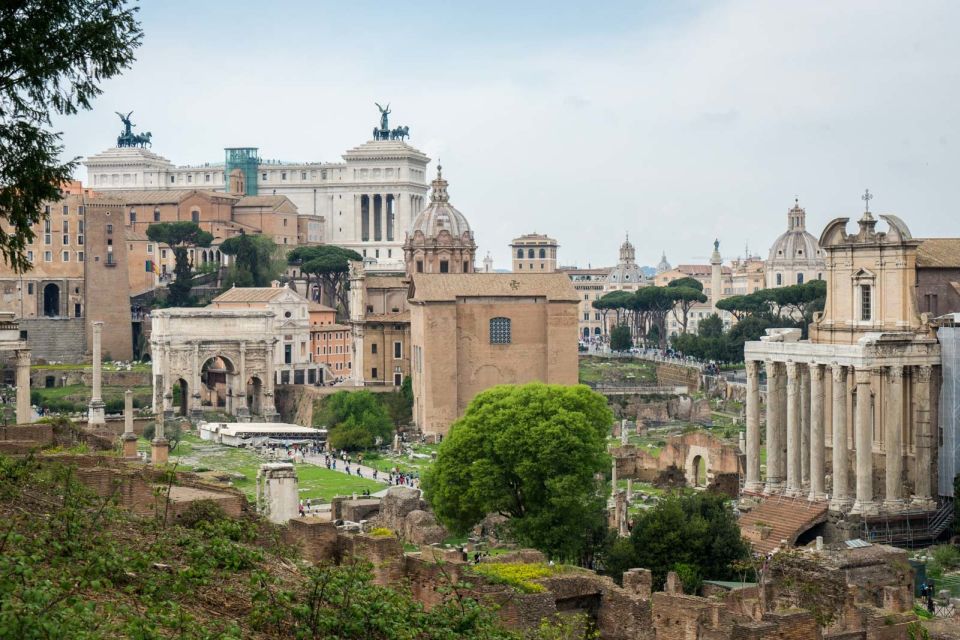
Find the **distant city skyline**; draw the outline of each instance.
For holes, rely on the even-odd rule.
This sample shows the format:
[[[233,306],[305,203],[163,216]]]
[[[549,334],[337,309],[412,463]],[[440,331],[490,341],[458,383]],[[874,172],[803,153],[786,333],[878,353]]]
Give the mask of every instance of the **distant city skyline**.
[[[155,151],[179,165],[221,161],[224,146],[258,146],[263,157],[300,161],[339,161],[343,152],[367,140],[379,114],[373,102],[391,102],[391,122],[410,126],[410,143],[432,157],[427,182],[442,158],[452,203],[468,217],[481,255],[491,252],[496,269],[510,265],[509,239],[528,232],[547,233],[559,241],[559,264],[613,266],[625,232],[629,231],[641,265],[655,265],[664,251],[672,264],[706,263],[715,237],[726,260],[742,255],[745,245],[765,259],[770,244],[786,227],[786,213],[797,196],[807,211],[807,227],[816,237],[831,218],[860,215],[864,188],[876,194],[871,209],[908,218],[915,236],[960,236],[960,224],[948,201],[960,136],[958,65],[960,46],[950,31],[960,15],[954,3],[820,2],[594,3],[588,7],[549,3],[484,3],[482,10],[444,4],[284,3],[269,10],[249,1],[194,3],[176,1],[145,4],[140,12],[146,36],[135,65],[120,78],[106,83],[92,111],[55,121],[64,132],[65,157],[87,157],[113,145],[120,126],[114,111],[131,111],[139,132],[152,131]]]

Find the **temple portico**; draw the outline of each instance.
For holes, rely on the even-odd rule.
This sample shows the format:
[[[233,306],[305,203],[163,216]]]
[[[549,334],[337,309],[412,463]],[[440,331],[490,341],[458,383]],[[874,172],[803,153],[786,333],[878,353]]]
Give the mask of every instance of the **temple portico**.
[[[745,344],[747,371],[747,429],[746,492],[784,495],[819,500],[830,499],[830,509],[868,515],[907,508],[931,508],[934,504],[932,489],[934,441],[931,431],[932,379],[940,365],[940,347],[935,339],[908,332],[868,333],[852,345],[817,344],[799,340],[799,329],[773,329],[760,341]],[[767,379],[766,428],[766,475],[762,477],[760,461],[760,367],[762,363]]]

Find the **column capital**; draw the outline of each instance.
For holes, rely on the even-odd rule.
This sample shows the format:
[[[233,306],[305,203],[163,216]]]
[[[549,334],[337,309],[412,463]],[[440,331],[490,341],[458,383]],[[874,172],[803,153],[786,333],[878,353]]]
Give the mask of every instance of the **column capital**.
[[[31,362],[31,353],[30,349],[19,349],[15,352],[16,354],[16,358],[17,366],[30,366]]]
[[[918,373],[918,378],[919,382],[925,383],[929,383],[931,381],[932,373],[932,365],[922,365],[917,367]]]
[[[869,385],[871,380],[871,376],[875,370],[868,368],[859,368],[859,367],[854,370],[855,383],[857,386],[864,385]]]
[[[789,359],[785,364],[788,378],[796,378],[799,372],[798,365],[797,363]]]
[[[891,383],[896,383],[898,384],[902,382],[904,367],[901,365],[892,365],[887,368],[887,376]]]
[[[823,379],[824,370],[821,364],[812,362],[808,363],[808,367],[811,378],[818,381]]]
[[[746,374],[749,380],[751,378],[756,378],[759,374],[759,366],[760,362],[755,360],[748,360],[745,362]]]
[[[836,382],[845,382],[847,373],[846,367],[835,362],[831,363],[832,378]]]
[[[95,331],[102,330],[103,325],[104,327],[104,322],[99,320],[94,320],[91,324],[94,330]]]

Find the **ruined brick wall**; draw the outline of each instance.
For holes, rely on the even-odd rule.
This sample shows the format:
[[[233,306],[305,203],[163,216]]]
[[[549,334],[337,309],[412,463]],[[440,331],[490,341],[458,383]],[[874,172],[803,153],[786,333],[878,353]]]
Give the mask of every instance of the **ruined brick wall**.
[[[341,534],[339,538],[339,546],[341,558],[346,558],[351,556],[368,561],[373,564],[374,584],[389,585],[404,578],[405,565],[402,545],[397,537],[376,537],[363,534]]]
[[[52,425],[39,423],[40,424],[18,425],[0,426],[0,451],[10,454],[25,453],[34,448],[53,445],[54,437]]]
[[[313,563],[332,562],[339,562],[338,530],[332,522],[325,521],[312,517],[290,519],[283,531],[282,537],[284,542],[299,549],[301,556],[306,560]]]
[[[674,364],[667,364],[663,363],[657,365],[656,370],[657,381],[658,385],[687,385],[690,393],[700,390],[700,371],[695,367],[691,367]]]

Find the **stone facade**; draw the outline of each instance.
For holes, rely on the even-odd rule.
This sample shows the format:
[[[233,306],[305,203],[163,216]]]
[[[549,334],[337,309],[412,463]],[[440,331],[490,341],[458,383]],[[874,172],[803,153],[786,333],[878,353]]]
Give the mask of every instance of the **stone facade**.
[[[92,345],[92,330],[93,322],[99,321],[104,323],[102,350],[104,357],[109,356],[115,360],[130,360],[133,356],[133,333],[130,300],[130,288],[128,274],[128,248],[124,234],[123,211],[121,205],[106,200],[91,200],[85,204],[86,257],[84,264],[84,293],[87,334],[87,344]]]
[[[764,339],[744,345],[747,368],[746,492],[830,499],[830,511],[849,511],[867,516],[879,513],[935,508],[932,480],[936,476],[937,388],[941,347],[918,315],[915,294],[917,245],[904,223],[894,215],[879,216],[889,225],[885,233],[876,231],[876,220],[868,210],[860,220],[857,234],[846,234],[847,217],[829,222],[818,243],[826,254],[827,298],[825,308],[810,326],[810,341],[799,341],[799,330],[770,330]],[[767,376],[766,435],[767,460],[765,480],[760,470],[760,363],[764,362]]]
[[[513,256],[512,261],[513,271],[520,273],[549,273],[555,271],[557,267],[557,250],[559,246],[556,240],[544,234],[530,233],[513,239],[509,245]]]
[[[536,381],[557,384],[576,384],[578,375],[576,338],[578,297],[566,275],[562,274],[414,274],[410,294],[414,421],[424,433],[443,435],[478,393],[496,384],[517,384]]]

